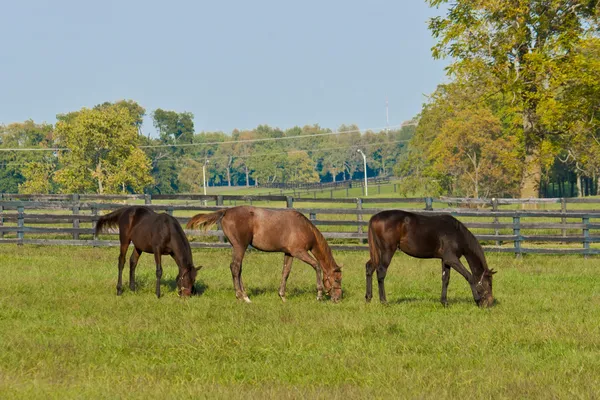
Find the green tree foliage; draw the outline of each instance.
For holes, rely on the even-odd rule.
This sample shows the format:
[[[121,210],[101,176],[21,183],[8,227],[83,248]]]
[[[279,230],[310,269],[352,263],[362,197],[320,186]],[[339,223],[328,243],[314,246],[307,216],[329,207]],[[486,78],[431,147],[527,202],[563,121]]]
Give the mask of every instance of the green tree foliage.
[[[34,151],[30,152],[14,151],[0,151],[0,192],[7,193],[16,193],[27,178],[24,172],[30,162],[43,163],[53,163],[55,159],[51,151]],[[20,123],[15,123],[4,126],[0,126],[0,148],[8,149],[31,148],[37,148],[44,149],[53,147],[53,126],[50,124],[37,124],[30,120]]]
[[[140,143],[135,116],[131,114],[127,108],[117,105],[107,106],[91,109],[84,108],[79,111],[59,116],[55,131],[56,143],[70,150],[60,152],[59,157],[60,168],[55,174],[55,180],[60,186],[61,192],[74,193],[96,192],[101,193],[117,193],[123,191],[124,185],[135,191],[141,191],[150,181],[144,168],[147,164],[145,157],[140,151],[135,151]],[[133,180],[125,179],[124,174],[132,175]],[[134,180],[144,186],[139,186]]]
[[[513,161],[517,158],[518,146],[514,136],[503,135],[501,121],[486,108],[471,110],[467,109],[460,112],[453,118],[446,122],[432,143],[428,154],[433,170],[440,175],[452,177],[447,182],[451,186],[446,188],[448,192],[466,197],[509,197],[516,194],[516,190],[518,186],[519,164]]]
[[[519,133],[524,152],[522,180],[520,191],[522,197],[536,197],[542,169],[541,163],[543,143],[556,133],[555,128],[544,115],[547,101],[558,101],[556,94],[564,89],[564,80],[552,79],[556,72],[568,70],[567,66],[573,63],[573,54],[587,33],[598,32],[598,15],[597,1],[581,0],[515,0],[508,3],[494,0],[427,0],[431,6],[449,5],[446,16],[433,18],[430,22],[430,29],[438,41],[432,50],[435,58],[450,57],[453,61],[448,69],[451,76],[481,84],[491,82],[487,87],[490,93],[502,93],[510,107],[511,117],[510,122],[515,133]]]
[[[51,193],[53,189],[52,178],[56,166],[54,164],[45,162],[34,162],[36,161],[25,164],[22,173],[26,181],[18,186],[18,193],[31,194],[46,194]]]

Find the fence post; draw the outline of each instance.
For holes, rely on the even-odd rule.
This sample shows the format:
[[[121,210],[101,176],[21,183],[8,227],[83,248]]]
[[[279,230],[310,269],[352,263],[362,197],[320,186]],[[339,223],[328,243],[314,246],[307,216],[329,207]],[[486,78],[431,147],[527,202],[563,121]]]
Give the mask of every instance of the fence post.
[[[166,213],[171,216],[173,216],[173,209],[172,207],[168,207],[166,210]]]
[[[397,191],[397,184],[394,183],[393,186],[393,190],[395,194]]]
[[[93,235],[93,247],[97,247],[96,241],[98,240],[98,237],[95,230],[97,223],[98,217],[97,219],[98,211],[97,206],[94,204],[91,205],[92,223],[92,228],[94,232]]]
[[[433,199],[430,197],[426,197],[425,200],[425,210],[433,210],[433,205],[432,207]]]
[[[583,245],[585,258],[587,258],[589,254],[590,247],[590,243],[589,241],[590,237],[589,232],[589,224],[590,220],[588,216],[584,216],[583,218],[582,216],[582,222],[584,226],[583,229],[583,234],[584,238]]]
[[[333,189],[331,189],[330,192],[330,198],[333,199]]]
[[[316,219],[316,214],[312,212],[310,214],[309,212],[309,217],[310,221],[314,223]]]
[[[492,198],[491,202],[492,204],[492,208],[493,212],[497,212],[498,210],[498,202],[497,198]],[[497,215],[495,215],[493,221],[494,224],[498,224],[499,222]],[[496,246],[498,246],[502,245],[502,242],[498,240],[496,240]],[[495,235],[498,236],[499,234],[499,229],[497,228],[495,228]]]
[[[79,214],[80,208],[79,202],[80,198],[79,194],[73,194],[72,197],[73,204],[72,207],[72,213],[74,216]],[[79,229],[80,225],[80,220],[74,218],[73,221],[72,226],[73,224],[73,229]],[[73,240],[78,240],[79,238],[79,233],[74,231],[72,237],[73,235]]]
[[[349,197],[349,188],[347,185],[345,189],[346,189],[346,197]]]
[[[151,195],[149,194],[144,194],[144,204],[146,205],[150,205],[151,203]]]
[[[381,185],[379,184],[377,185],[378,189],[378,194],[382,193],[381,192]]]
[[[566,200],[563,196],[563,198],[561,198],[561,212],[564,214],[566,214]],[[567,231],[564,227],[562,230],[562,236],[565,237],[567,236]],[[566,225],[566,219],[567,218],[563,217],[561,219],[561,224]]]
[[[363,221],[363,217],[362,213],[358,212],[357,213],[357,233],[359,234],[363,234],[363,228],[361,222]],[[362,208],[363,200],[360,198],[356,198],[356,206],[357,210],[362,210],[363,206]],[[364,239],[360,241],[360,242],[364,243]]]
[[[24,206],[21,205],[17,207],[18,212],[17,221],[18,232],[17,235],[18,240],[19,240],[17,244],[19,245],[23,245],[24,233],[23,229],[24,227]]]
[[[223,206],[223,195],[218,195],[216,201],[216,205],[219,206]],[[225,243],[224,235],[222,233],[218,235],[219,241],[221,243]],[[217,229],[220,231],[222,231],[222,227],[220,222],[218,223],[217,224]]]
[[[520,223],[520,216],[514,216],[513,219],[513,234],[515,237],[514,242],[515,254],[517,257],[521,257],[521,244]]]
[[[0,226],[4,226],[4,215],[3,210],[4,212],[4,208],[1,204],[0,206]],[[3,195],[4,194],[0,193],[0,202],[3,201]],[[3,238],[4,236],[4,231],[0,232],[0,238]]]
[[[289,208],[293,208],[293,197],[291,196],[286,196],[286,207]]]

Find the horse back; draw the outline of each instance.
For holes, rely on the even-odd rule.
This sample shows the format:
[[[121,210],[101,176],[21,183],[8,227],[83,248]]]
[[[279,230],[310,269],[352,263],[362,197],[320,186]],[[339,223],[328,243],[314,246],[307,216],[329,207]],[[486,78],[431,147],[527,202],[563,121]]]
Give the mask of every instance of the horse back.
[[[398,248],[410,256],[421,258],[441,258],[446,251],[456,252],[459,247],[457,243],[458,227],[456,219],[449,215],[433,216],[417,214],[400,210],[387,210],[374,215],[371,219],[369,225],[369,230],[373,230],[372,234],[377,240],[380,246],[392,250]]]

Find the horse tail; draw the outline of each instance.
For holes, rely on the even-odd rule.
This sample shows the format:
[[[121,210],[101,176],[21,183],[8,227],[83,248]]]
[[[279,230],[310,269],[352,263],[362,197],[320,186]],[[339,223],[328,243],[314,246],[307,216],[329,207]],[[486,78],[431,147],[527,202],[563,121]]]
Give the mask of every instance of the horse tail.
[[[186,225],[189,230],[195,228],[200,227],[206,230],[212,225],[217,223],[225,216],[227,209],[224,209],[208,214],[198,214],[193,217]]]
[[[368,233],[368,241],[370,256],[370,261],[374,267],[378,267],[380,262],[381,257],[380,252],[380,245],[378,237],[375,233],[374,226],[374,216],[369,220]]]
[[[118,226],[119,222],[121,216],[127,212],[128,212],[134,209],[131,207],[122,207],[110,213],[99,218],[96,224],[95,231],[96,236],[109,228]]]

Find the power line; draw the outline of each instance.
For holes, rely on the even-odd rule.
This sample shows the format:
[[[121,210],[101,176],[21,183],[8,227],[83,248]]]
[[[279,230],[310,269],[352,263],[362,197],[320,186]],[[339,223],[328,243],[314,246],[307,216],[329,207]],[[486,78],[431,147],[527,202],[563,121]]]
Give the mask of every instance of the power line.
[[[306,149],[299,149],[281,152],[256,153],[245,155],[233,155],[234,158],[247,158],[263,156],[274,155],[281,155],[293,153],[308,152],[320,152],[332,150],[346,149],[356,147],[359,145],[351,145],[349,146],[341,146],[328,148]],[[183,161],[188,160],[197,161],[195,160],[203,161],[207,158],[203,156],[203,157],[195,159],[190,157],[174,158],[166,158],[158,160],[155,162],[176,161]],[[360,145],[363,147],[370,147],[379,145],[400,143],[409,142],[409,139],[405,139],[403,140],[389,141]],[[225,159],[229,158],[229,156],[212,156],[208,159]]]
[[[245,155],[231,155],[235,158],[247,158],[272,155],[279,155],[304,152],[311,152],[313,153],[334,150],[346,149],[359,146],[357,145],[351,145],[349,146],[340,146],[327,148],[307,149],[298,149],[281,152],[274,152],[256,153]],[[179,158],[164,158],[153,162],[159,163],[162,162],[173,161],[198,160],[203,161],[206,157],[199,158],[195,159],[190,157],[183,157]],[[363,144],[360,146],[369,147],[380,145],[392,144],[409,142],[409,139],[400,140]],[[27,162],[17,163],[13,162],[3,163],[0,162],[0,166],[24,166],[28,164]],[[210,159],[226,159],[230,156],[211,156]]]
[[[326,132],[324,133],[290,136],[271,138],[261,138],[242,140],[218,141],[213,142],[195,143],[172,144],[148,145],[136,146],[140,148],[172,148],[183,147],[202,146],[213,145],[230,144],[247,143],[262,142],[286,140],[302,139],[307,138],[320,137],[336,135],[352,133],[358,133],[370,131],[381,131],[387,128],[368,128],[366,129],[360,129],[345,131]],[[67,148],[0,148],[1,152],[18,151],[71,151]],[[401,125],[391,126],[391,128],[401,128]]]

